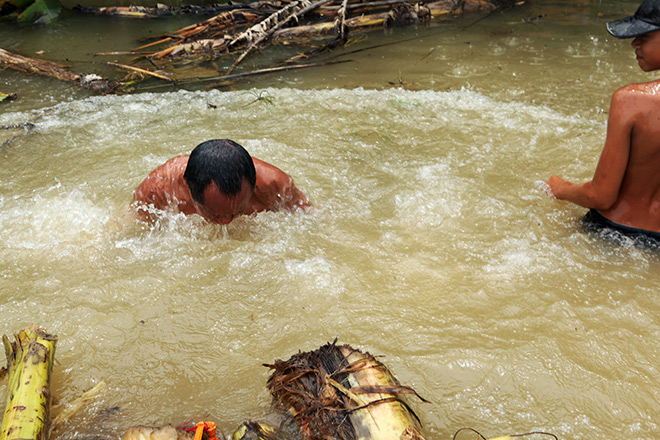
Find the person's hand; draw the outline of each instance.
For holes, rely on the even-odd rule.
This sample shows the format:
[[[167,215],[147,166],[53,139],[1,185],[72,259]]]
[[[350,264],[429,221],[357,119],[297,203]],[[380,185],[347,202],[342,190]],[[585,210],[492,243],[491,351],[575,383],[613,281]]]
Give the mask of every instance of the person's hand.
[[[565,180],[560,177],[556,175],[552,175],[545,183],[548,185],[549,193],[550,197],[557,197],[559,187],[567,181]]]

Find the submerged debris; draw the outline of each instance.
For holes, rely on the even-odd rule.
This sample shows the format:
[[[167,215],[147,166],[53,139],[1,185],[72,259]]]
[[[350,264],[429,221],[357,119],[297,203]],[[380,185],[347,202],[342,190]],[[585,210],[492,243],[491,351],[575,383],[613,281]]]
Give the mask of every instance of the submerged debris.
[[[216,14],[227,11],[244,7],[243,4],[228,3],[205,5],[201,6],[191,5],[187,5],[175,7],[159,3],[154,7],[138,6],[118,6],[96,7],[88,7],[80,5],[76,5],[73,10],[83,13],[98,15],[102,15],[121,16],[137,18],[148,18],[165,17],[175,15],[197,15]]]
[[[545,432],[537,431],[521,434],[516,434],[487,439],[487,438],[473,428],[466,427],[458,430],[454,435],[452,440],[515,440],[521,438],[530,438],[532,439],[541,437],[544,438],[550,437],[554,439],[554,440],[558,440],[558,437],[554,434]],[[472,434],[469,438],[459,438],[458,435],[465,432]]]
[[[22,136],[30,132],[35,128],[35,124],[28,122],[22,123],[7,125],[0,125],[0,149],[7,147],[13,142],[18,139]]]
[[[5,101],[11,101],[16,99],[17,98],[17,94],[15,93],[6,93],[0,92],[0,102]]]

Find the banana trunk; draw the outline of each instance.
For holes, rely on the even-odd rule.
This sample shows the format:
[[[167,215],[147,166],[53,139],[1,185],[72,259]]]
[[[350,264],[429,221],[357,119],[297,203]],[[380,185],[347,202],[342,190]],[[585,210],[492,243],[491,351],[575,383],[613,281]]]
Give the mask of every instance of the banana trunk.
[[[274,398],[275,406],[288,412],[300,426],[304,438],[308,440],[332,439],[345,440],[393,440],[412,439],[423,440],[421,423],[405,399],[405,394],[416,394],[411,388],[402,386],[383,364],[367,353],[363,353],[347,345],[338,346],[332,342],[312,352],[301,353],[286,361],[279,360],[269,367],[274,370],[268,381],[268,388]]]
[[[0,440],[46,440],[48,436],[50,398],[50,382],[55,351],[56,337],[35,326],[31,326],[20,331],[15,337],[16,341],[12,343],[7,336],[3,336],[8,365],[8,398],[0,431]]]

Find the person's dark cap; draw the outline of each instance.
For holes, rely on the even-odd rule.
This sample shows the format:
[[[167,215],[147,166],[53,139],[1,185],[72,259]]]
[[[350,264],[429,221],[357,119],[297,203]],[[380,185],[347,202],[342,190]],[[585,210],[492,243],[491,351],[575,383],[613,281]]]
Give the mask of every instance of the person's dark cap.
[[[619,20],[608,22],[606,27],[608,32],[615,37],[620,38],[633,38],[653,31],[660,30],[660,0],[644,0],[633,15]]]

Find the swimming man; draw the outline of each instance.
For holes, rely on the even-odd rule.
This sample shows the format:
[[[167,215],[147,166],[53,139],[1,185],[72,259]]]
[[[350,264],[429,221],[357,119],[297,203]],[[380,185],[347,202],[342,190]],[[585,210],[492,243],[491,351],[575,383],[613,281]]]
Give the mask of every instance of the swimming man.
[[[185,214],[199,214],[208,221],[219,224],[228,224],[238,215],[255,213],[262,211],[294,210],[310,206],[305,196],[295,185],[291,177],[276,167],[251,156],[240,144],[228,139],[217,139],[201,143],[190,154],[174,157],[154,170],[135,190],[133,200],[139,216],[145,220],[152,217],[152,207],[160,210],[173,209]]]
[[[592,180],[581,184],[572,183],[553,174],[547,182],[554,197],[591,209],[583,220],[589,229],[611,228],[633,237],[647,237],[660,241],[660,79],[648,82],[632,84],[623,87],[614,92],[611,101],[605,143]],[[644,0],[633,16],[607,23],[607,30],[617,38],[633,38],[632,43],[639,66],[645,72],[660,70],[660,0]]]

